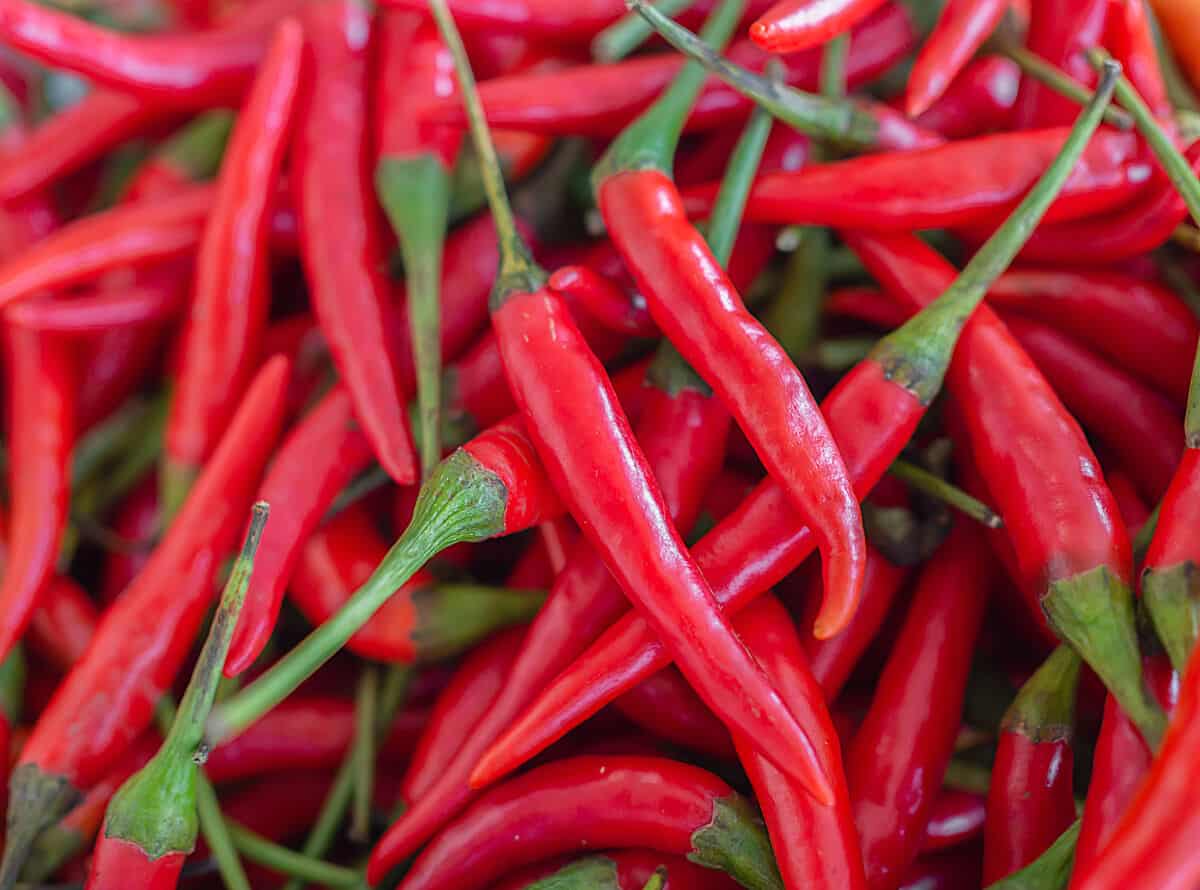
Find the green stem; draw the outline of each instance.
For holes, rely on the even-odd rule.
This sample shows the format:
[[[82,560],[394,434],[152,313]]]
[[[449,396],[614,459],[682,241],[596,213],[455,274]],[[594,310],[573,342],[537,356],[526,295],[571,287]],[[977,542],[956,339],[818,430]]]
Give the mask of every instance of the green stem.
[[[947,767],[943,780],[944,787],[951,789],[986,795],[989,790],[991,782],[991,773],[988,768],[956,758],[951,760]]]
[[[683,127],[706,78],[705,66],[694,61],[685,64],[665,93],[633,122],[627,126],[606,151],[593,172],[594,187],[610,176],[625,171],[656,169],[669,176],[673,169],[674,158]],[[703,43],[724,47],[732,35],[744,10],[746,0],[722,0],[706,21],[702,31]],[[654,18],[645,15],[644,2],[630,5],[661,32]],[[656,10],[651,10],[658,18],[676,28],[680,27]]]
[[[22,648],[19,644],[14,647],[0,664],[0,711],[11,729],[17,725],[20,719],[26,678],[26,664]]]
[[[811,356],[805,360],[824,370],[836,372],[845,372],[861,361],[869,357],[878,344],[878,339],[871,337],[846,337],[833,339],[825,339],[819,342],[813,347]]]
[[[235,113],[227,109],[217,109],[199,115],[167,139],[154,155],[182,171],[192,180],[198,182],[213,178],[219,169],[223,154],[235,120]]]
[[[391,484],[391,478],[382,467],[375,465],[354,479],[342,490],[324,515],[322,521],[327,522],[361,499],[374,492]]]
[[[736,90],[794,128],[814,137],[850,147],[869,147],[875,145],[878,129],[876,119],[849,102],[834,101],[776,83],[720,56],[705,35],[699,37],[661,14],[642,0],[628,0],[630,6],[646,19],[665,40]],[[626,150],[617,169],[632,169],[654,165],[657,154],[649,160]],[[614,170],[598,168],[597,173],[606,175]],[[651,131],[644,138],[654,138]],[[669,171],[669,165],[659,168]]]
[[[1022,72],[1054,92],[1084,107],[1093,97],[1092,91],[1057,66],[1023,46],[1015,44],[1006,44],[1001,47],[1001,53],[1015,63]],[[1103,120],[1119,129],[1129,131],[1134,125],[1134,120],[1129,114],[1119,108],[1110,105],[1105,111]]]
[[[276,844],[241,825],[231,822],[227,826],[235,848],[250,861],[283,874],[329,887],[340,888],[366,887],[363,877],[357,870],[335,865],[305,856]]]
[[[252,890],[249,880],[241,863],[226,820],[220,811],[219,802],[215,789],[206,776],[201,773],[197,776],[196,793],[196,803],[200,829],[215,861],[223,883],[228,890]]]
[[[1176,565],[1146,570],[1142,577],[1142,592],[1143,604],[1166,651],[1173,667],[1182,674],[1186,669],[1200,632],[1200,567],[1190,559]]]
[[[874,356],[896,382],[906,387],[923,402],[929,403],[940,389],[957,339],[963,327],[998,276],[1009,266],[1031,235],[1062,188],[1100,123],[1103,111],[1111,99],[1121,67],[1114,62],[1106,66],[1095,95],[1073,126],[1062,149],[1039,180],[995,233],[975,254],[947,290],[935,301],[899,328],[882,339]]]
[[[474,461],[465,451],[459,450],[442,462],[422,488],[410,524],[368,579],[341,608],[259,678],[218,706],[210,713],[205,736],[213,746],[238,734],[294,691],[301,683],[340,650],[352,636],[410,577],[435,555],[455,543],[480,541],[502,532],[507,493],[501,480]]]
[[[1185,440],[1186,447],[1191,448],[1200,447],[1200,346],[1198,346],[1188,391],[1184,424]]]
[[[896,459],[889,469],[889,474],[903,481],[915,490],[934,498],[957,510],[963,514],[989,528],[996,529],[1004,526],[1001,517],[981,501],[939,476],[921,467],[901,459]]]
[[[664,866],[659,866],[644,886],[642,890],[661,890],[665,887],[668,876],[668,869]]]
[[[445,0],[430,0],[430,6],[440,32],[452,55],[462,98],[465,107],[485,189],[498,235],[500,255],[500,266],[490,300],[493,312],[499,308],[515,293],[534,293],[544,285],[548,275],[533,259],[532,253],[517,229],[512,209],[507,196],[501,168],[478,93],[477,86],[465,47]]]
[[[1171,240],[1175,243],[1195,253],[1200,253],[1200,229],[1185,224],[1181,224],[1171,233]]]
[[[763,324],[796,362],[808,356],[820,339],[822,315],[827,287],[826,259],[832,242],[827,230],[820,227],[804,227],[799,244],[787,259],[782,284],[776,297],[763,314]]]
[[[825,45],[822,56],[820,73],[819,90],[822,96],[829,99],[843,99],[847,93],[847,82],[846,67],[850,46],[851,35],[847,32],[839,35]]]
[[[628,12],[618,21],[602,30],[591,43],[592,57],[601,62],[614,62],[624,58],[643,44],[654,31],[642,17],[632,12]],[[698,0],[658,0],[656,7],[664,16],[673,17],[695,4]]]
[[[1200,225],[1200,182],[1186,158],[1156,120],[1152,112],[1127,78],[1120,75],[1115,84],[1115,99],[1132,114],[1139,132],[1150,146],[1170,180],[1183,199],[1194,222]],[[1089,62],[1100,71],[1113,60],[1103,49],[1094,48],[1088,52]]]
[[[990,885],[987,890],[1062,890],[1067,887],[1071,877],[1082,820],[1076,820],[1050,847],[1031,863],[1020,870]]]
[[[485,637],[500,630],[530,621],[545,601],[546,591],[519,589],[476,584],[450,584],[440,583],[413,592],[411,597],[416,614],[411,639],[416,649],[418,661],[425,662],[447,659],[466,652]]]
[[[355,733],[350,755],[354,774],[352,807],[349,834],[352,839],[358,842],[366,842],[370,835],[370,825],[372,794],[374,784],[375,750],[374,740],[379,688],[379,669],[368,665],[362,673],[356,696],[355,707]]]
[[[1059,645],[1024,685],[1002,719],[1003,731],[1019,733],[1036,743],[1069,740],[1073,734],[1076,696],[1082,662],[1072,646]]]

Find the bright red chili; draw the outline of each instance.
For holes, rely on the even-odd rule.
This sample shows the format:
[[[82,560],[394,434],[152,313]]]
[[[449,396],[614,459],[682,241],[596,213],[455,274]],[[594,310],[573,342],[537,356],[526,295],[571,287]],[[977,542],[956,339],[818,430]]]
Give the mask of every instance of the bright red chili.
[[[884,0],[781,0],[752,24],[750,31],[752,38],[762,47],[776,53],[786,53],[822,44],[850,29],[857,22],[864,18],[882,4]]]
[[[616,850],[559,866],[558,862],[539,864],[512,874],[494,885],[493,890],[526,890],[536,881],[555,881],[554,886],[567,890],[643,890],[657,869],[665,869],[666,879],[660,890],[732,890],[739,885],[722,872],[694,864],[685,858],[650,850]]]
[[[1009,128],[1020,82],[1020,71],[1016,64],[1002,57],[988,56],[968,64],[948,88],[944,95],[916,119],[917,124],[948,139],[959,139],[975,137],[984,133]]]
[[[1032,5],[1027,48],[1062,69],[1073,78],[1089,86],[1095,83],[1095,72],[1085,59],[1085,51],[1102,43],[1110,0],[1046,0]],[[1054,126],[1071,121],[1077,112],[1071,100],[1058,95],[1032,78],[1025,78],[1022,82],[1015,123],[1018,128]]]
[[[734,758],[734,748],[729,732],[721,722],[703,703],[675,668],[667,668],[635,687],[614,702],[614,708],[633,723],[652,735],[688,749],[726,760]]]
[[[946,91],[1000,22],[1009,6],[1008,0],[949,0],[942,12],[935,27],[918,54],[908,79],[905,109],[911,117],[917,117],[929,109]]]

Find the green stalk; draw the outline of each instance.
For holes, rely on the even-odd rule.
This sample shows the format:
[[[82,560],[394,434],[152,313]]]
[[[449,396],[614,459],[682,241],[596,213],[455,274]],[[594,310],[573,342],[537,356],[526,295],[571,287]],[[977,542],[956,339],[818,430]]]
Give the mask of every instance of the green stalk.
[[[230,835],[237,850],[247,859],[260,865],[304,881],[308,881],[332,888],[367,888],[363,877],[357,870],[335,865],[307,857],[274,843],[243,826],[230,822],[228,826]]]
[[[668,872],[666,866],[659,866],[644,886],[642,890],[661,890],[665,887],[668,876]]]
[[[0,711],[10,728],[16,727],[20,719],[26,678],[26,664],[21,644],[14,647],[0,664]]]
[[[921,467],[899,458],[889,467],[889,474],[903,481],[913,489],[936,499],[944,503],[988,528],[997,529],[1002,527],[1003,523],[999,515],[981,501],[937,475]]]
[[[1174,243],[1186,248],[1191,252],[1200,253],[1200,229],[1193,226],[1181,225],[1172,232],[1171,239]]]
[[[353,787],[351,817],[349,835],[355,841],[364,843],[369,839],[372,796],[374,781],[376,751],[374,741],[379,689],[379,671],[373,666],[367,666],[361,676],[355,700],[355,731],[350,756],[353,766]]]
[[[620,19],[600,32],[592,42],[591,51],[593,58],[602,62],[614,62],[624,58],[641,46],[653,34],[653,29],[636,13],[628,12]],[[698,0],[657,0],[656,9],[666,16],[673,17],[695,4]]]
[[[822,56],[819,85],[820,95],[830,99],[841,99],[847,95],[847,82],[846,67],[850,46],[851,34],[847,32],[839,35],[825,45]]]
[[[1069,740],[1073,734],[1076,696],[1082,663],[1080,657],[1071,646],[1064,644],[1057,647],[1023,686],[1002,720],[1002,731],[1018,733],[1036,743]]]
[[[705,34],[698,36],[662,15],[643,0],[628,0],[630,6],[646,19],[667,42],[717,76],[734,89],[768,110],[770,114],[798,130],[814,137],[849,147],[863,148],[874,146],[879,127],[874,118],[849,102],[832,100],[775,83],[721,57],[713,47],[714,42]],[[632,169],[650,164],[629,162],[633,159],[625,159],[624,169]]]
[[[1001,48],[1001,53],[1016,64],[1022,72],[1054,92],[1084,107],[1092,98],[1092,91],[1071,76],[1065,71],[1037,54],[1018,44],[1004,44]],[[1110,105],[1105,111],[1105,122],[1122,130],[1130,130],[1134,125],[1134,120],[1129,114],[1119,108]]]
[[[196,776],[196,804],[200,829],[215,861],[221,878],[227,890],[253,890],[246,875],[230,832],[229,826],[220,810],[219,801],[214,787],[202,772]]]
[[[592,186],[597,187],[605,178],[620,172],[655,168],[669,176],[683,127],[706,78],[705,66],[693,61],[684,66],[665,93],[622,132],[610,146],[594,169]],[[744,11],[745,0],[723,0],[706,21],[702,31],[703,41],[722,47],[728,42]],[[633,3],[631,7],[644,16],[643,3]],[[675,28],[680,28],[656,10],[651,11]],[[659,30],[654,18],[649,21]]]
[[[822,314],[827,286],[826,259],[832,242],[826,228],[815,227],[803,227],[799,245],[789,256],[784,271],[783,282],[775,299],[767,308],[762,317],[765,326],[796,362],[802,361],[811,353],[820,338]]]
[[[211,179],[217,174],[236,116],[233,111],[226,109],[216,109],[199,115],[169,137],[155,152],[155,157],[186,173],[191,180],[198,182]]]
[[[1081,824],[1081,820],[1076,820],[1050,847],[1031,863],[1020,870],[990,885],[987,890],[1064,890],[1070,881]]]

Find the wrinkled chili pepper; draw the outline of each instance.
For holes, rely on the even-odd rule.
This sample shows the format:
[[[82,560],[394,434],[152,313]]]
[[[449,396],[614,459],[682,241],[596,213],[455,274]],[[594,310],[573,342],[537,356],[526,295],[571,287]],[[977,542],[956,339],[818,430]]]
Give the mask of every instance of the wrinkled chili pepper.
[[[1026,866],[1044,852],[1075,820],[1073,785],[1073,741],[1075,697],[1081,663],[1077,654],[1068,646],[1059,646],[1023,687],[1003,719],[989,792],[985,840],[984,884],[991,884]]]
[[[875,690],[870,709],[845,758],[869,888],[895,887],[916,857],[924,828],[957,736],[971,655],[988,591],[988,550],[977,530],[961,520],[920,575],[909,612]]]
[[[926,111],[940,98],[1000,22],[1009,6],[1007,0],[950,0],[944,8],[934,29],[919,52],[907,81],[906,110],[911,117],[918,117]]]
[[[779,53],[791,52],[822,44],[846,31],[881,5],[884,0],[781,0],[751,25],[750,33],[756,43],[768,50]]]
[[[304,35],[297,21],[288,18],[279,25],[235,125],[216,185],[216,191],[197,255],[196,282],[182,336],[182,364],[177,374],[165,436],[162,509],[171,517],[219,439],[260,358],[260,344],[270,305],[268,240],[269,210],[286,149],[293,108],[302,75]]]
[[[221,445],[194,488],[179,517],[134,583],[105,615],[85,656],[70,672],[35,725],[10,783],[13,816],[9,821],[0,885],[15,880],[34,835],[65,812],[79,793],[103,775],[118,754],[149,724],[156,701],[186,656],[212,594],[212,578],[244,519],[244,511],[280,426],[288,367],[285,359],[268,360],[249,390]]]

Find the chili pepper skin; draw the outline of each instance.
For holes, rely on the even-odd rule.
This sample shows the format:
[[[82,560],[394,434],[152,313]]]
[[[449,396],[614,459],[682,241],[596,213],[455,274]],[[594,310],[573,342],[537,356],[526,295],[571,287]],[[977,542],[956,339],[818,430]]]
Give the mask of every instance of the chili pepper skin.
[[[724,759],[732,759],[735,755],[728,730],[705,706],[677,670],[669,669],[659,672],[616,700],[613,706],[624,716],[653,735],[687,748]]]
[[[564,890],[642,890],[657,870],[665,869],[666,880],[660,890],[732,890],[738,885],[722,872],[696,865],[684,858],[650,850],[607,851],[602,855],[574,861],[556,869],[557,863],[544,863],[515,873],[494,885],[493,890],[548,890],[551,886]]]
[[[985,836],[984,882],[987,886],[1021,869],[1042,854],[1076,820],[1073,790],[1073,732],[1075,698],[1081,660],[1069,646],[1060,646],[1027,682],[1005,715],[992,771]]]
[[[586,39],[625,13],[624,0],[583,0],[568,7],[554,0],[524,0],[498,5],[472,0],[450,0],[450,10],[456,21],[460,21],[465,30],[480,28],[509,31],[530,36],[539,35],[559,40]],[[397,8],[424,12],[428,10],[428,4],[419,0],[389,0],[388,5]]]
[[[1007,0],[950,0],[944,8],[934,29],[920,51],[908,79],[905,110],[910,117],[917,117],[929,109],[947,90],[952,82],[1000,22],[1008,6]]]
[[[152,890],[172,890],[177,886],[187,853],[178,851],[152,857],[142,848],[133,842],[117,838],[104,838],[97,846],[91,862],[86,886],[87,890],[123,887],[136,886]]]
[[[27,328],[58,335],[101,334],[109,330],[172,321],[184,310],[185,293],[180,287],[136,286],[126,291],[104,290],[64,300],[51,298],[36,299],[13,306],[7,314],[10,321]]]
[[[1140,493],[1151,503],[1157,502],[1167,489],[1183,454],[1183,429],[1175,406],[1170,399],[1151,389],[1121,368],[1110,363],[1055,329],[1016,317],[1006,317],[1007,327],[1079,422],[1111,448],[1134,475]]]
[[[1020,71],[1016,64],[1002,57],[988,56],[968,64],[947,89],[944,95],[915,120],[918,125],[947,139],[971,138],[987,132],[1009,128],[1020,82]]]
[[[303,17],[313,73],[298,113],[292,174],[301,224],[301,252],[314,310],[365,433],[385,471],[399,484],[411,484],[417,478],[417,464],[402,395],[396,380],[395,361],[386,342],[388,296],[382,276],[383,254],[370,192],[366,90],[371,21],[367,10],[351,0],[306,6]],[[340,134],[337,140],[327,138],[332,131]]]
[[[237,676],[258,658],[273,631],[285,590],[310,538],[339,492],[371,461],[371,451],[365,437],[354,421],[351,400],[343,387],[334,386],[285,438],[259,490],[259,498],[275,506],[275,518],[265,532],[257,560],[258,571],[239,621],[224,669],[227,676]]]
[[[1029,34],[1027,40],[1028,49],[1062,69],[1073,78],[1090,87],[1095,83],[1095,73],[1084,56],[1087,49],[1102,43],[1110,0],[1051,0],[1037,5],[1031,11]],[[1030,77],[1022,82],[1015,124],[1020,128],[1052,126],[1071,121],[1077,112],[1070,100],[1060,96]]]
[[[70,487],[70,457],[75,435],[75,369],[70,344],[61,338],[7,323],[3,331],[8,386],[9,488],[12,497],[4,575],[0,590],[0,659],[19,641],[53,575],[61,538],[66,526]]]
[[[404,890],[430,890],[441,887],[465,890],[487,886],[506,872],[530,862],[581,849],[640,846],[690,858],[693,862],[727,871],[746,887],[782,887],[770,856],[767,836],[745,802],[719,779],[703,770],[659,758],[627,756],[584,756],[550,763],[489,791],[441,833],[418,858],[404,880]],[[368,867],[368,880],[377,881],[382,874],[374,857]]]
[[[847,30],[882,4],[883,0],[780,0],[750,26],[751,38],[761,47],[774,53],[786,53],[820,45]]]
[[[619,288],[616,283],[604,275],[594,270],[594,265],[561,265],[548,279],[548,287],[568,299],[573,299],[587,306],[587,311],[610,328],[637,336],[657,336],[657,327],[644,308]],[[598,248],[612,250],[610,243],[605,242]]]
[[[986,798],[982,795],[948,789],[943,791],[931,807],[929,820],[926,825],[921,844],[922,853],[956,847],[982,835],[985,826],[986,808]]]
[[[1111,0],[1107,15],[1104,44],[1122,65],[1125,75],[1156,116],[1161,119],[1170,119],[1172,107],[1155,45],[1153,31],[1145,4]]]
[[[212,577],[244,521],[244,512],[280,426],[288,367],[285,360],[275,358],[264,365],[222,442],[170,530],[137,580],[105,615],[85,656],[70,672],[35,725],[10,783],[12,802],[0,883],[15,879],[33,836],[65,811],[81,790],[92,785],[151,720],[153,707],[187,655],[212,594]],[[157,616],[152,625],[145,622],[145,615]]]
[[[1200,443],[1197,439],[1194,403],[1190,401],[1187,422],[1187,447],[1160,507],[1158,522],[1143,564],[1141,586],[1144,600],[1156,630],[1177,670],[1186,666],[1197,638],[1198,609],[1197,554],[1190,530],[1197,515],[1197,492],[1200,487]]]
[[[6,44],[53,67],[73,71],[99,84],[172,106],[209,107],[238,99],[265,53],[268,34],[263,29],[238,26],[196,34],[141,36],[124,35],[92,24],[70,14],[19,0],[6,0],[0,8],[0,33]],[[293,3],[273,3],[276,14],[297,6]]]
[[[50,580],[29,623],[28,643],[31,647],[64,671],[81,659],[90,642],[100,618],[98,609],[83,589],[71,577],[59,575]]]
[[[760,177],[751,191],[745,210],[747,220],[791,224],[819,224],[866,230],[905,230],[964,226],[1004,216],[1031,187],[1063,145],[1067,130],[1056,129],[994,134],[914,151],[877,154]],[[1129,201],[1142,187],[1150,172],[1132,134],[1106,130],[1096,134],[1047,216],[1048,221],[1088,217]],[[716,187],[707,185],[684,193],[689,214],[703,216],[709,211]]]
[[[479,85],[490,125],[556,135],[614,136],[644,110],[682,69],[682,60],[671,53],[627,59],[617,63],[582,65],[554,71],[537,71],[501,76]],[[900,4],[887,4],[855,29],[846,68],[847,86],[854,88],[870,81],[913,48],[916,37],[911,20]],[[748,113],[753,103],[715,78],[707,80],[686,122],[687,131],[711,130]],[[820,53],[815,50],[782,58],[785,82],[802,89],[815,90],[819,84]],[[768,57],[754,45],[744,41],[733,44],[728,58],[754,70],[762,70]],[[466,119],[458,103],[445,103],[430,109],[432,119],[465,126]]]
[[[216,191],[197,257],[196,281],[182,340],[182,365],[176,376],[166,431],[163,508],[169,517],[217,443],[259,360],[260,344],[269,309],[268,213],[280,172],[302,71],[304,36],[299,24],[290,18],[279,25],[236,124],[217,180]]]
[[[1083,341],[1103,355],[1182,404],[1186,399],[1196,344],[1200,331],[1196,318],[1172,291],[1155,283],[1113,271],[1093,272],[1081,269],[1038,267],[1013,268],[999,279],[988,293],[988,302],[1003,312],[1014,312],[1050,324]]]
[[[876,688],[868,714],[846,755],[846,764],[869,888],[896,887],[914,859],[958,731],[972,649],[981,624],[989,573],[978,568],[991,565],[987,548],[979,532],[961,521],[921,574],[908,615]]]

